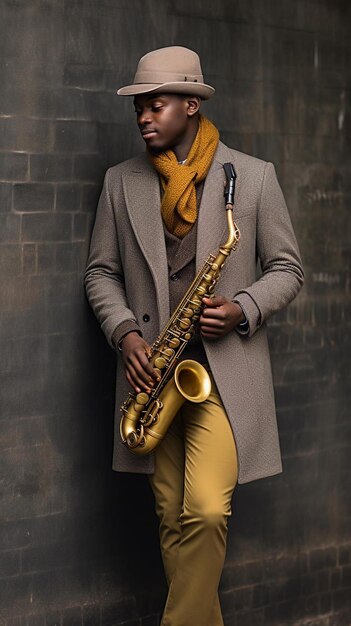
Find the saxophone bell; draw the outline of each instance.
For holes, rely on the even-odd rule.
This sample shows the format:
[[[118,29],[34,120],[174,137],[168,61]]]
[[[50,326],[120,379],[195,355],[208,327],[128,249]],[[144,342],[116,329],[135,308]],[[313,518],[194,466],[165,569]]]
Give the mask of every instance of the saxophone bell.
[[[199,403],[205,401],[208,397],[211,391],[211,381],[208,373],[204,367],[195,360],[188,359],[180,362],[177,366],[174,373],[174,382],[180,394],[186,399],[192,401],[190,402]]]
[[[186,400],[196,403],[200,403],[207,399],[211,391],[211,380],[207,371],[198,361],[188,359],[179,362],[174,371],[174,375],[168,382],[158,397],[150,402],[147,410],[142,417],[133,405],[124,407],[124,415],[120,423],[120,433],[123,441],[131,451],[139,455],[144,455],[150,453],[161,442],[176,414]]]

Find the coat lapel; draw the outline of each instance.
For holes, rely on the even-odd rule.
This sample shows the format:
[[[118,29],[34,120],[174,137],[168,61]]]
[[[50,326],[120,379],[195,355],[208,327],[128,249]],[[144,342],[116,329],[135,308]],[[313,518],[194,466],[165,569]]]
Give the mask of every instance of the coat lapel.
[[[133,171],[123,175],[123,182],[127,208],[129,216],[136,238],[148,265],[153,278],[156,289],[160,328],[161,329],[170,317],[167,255],[160,206],[160,191],[158,174],[143,154],[140,163],[140,167],[135,167]]]
[[[220,141],[205,181],[201,202],[199,210],[197,236],[196,259],[196,272],[199,270],[210,253],[217,254],[220,244],[226,240],[228,231],[224,194],[224,184],[226,179],[223,167],[223,163],[233,160],[232,156],[227,147]]]

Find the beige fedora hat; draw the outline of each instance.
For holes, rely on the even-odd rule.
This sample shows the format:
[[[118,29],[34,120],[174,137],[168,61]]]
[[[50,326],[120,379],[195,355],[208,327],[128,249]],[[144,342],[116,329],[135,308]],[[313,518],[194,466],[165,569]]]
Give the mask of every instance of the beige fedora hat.
[[[154,50],[144,55],[139,61],[133,84],[119,88],[116,94],[124,96],[133,96],[138,94],[155,93],[163,92],[196,95],[205,100],[212,96],[215,91],[213,87],[204,83],[199,57],[197,53],[187,48],[180,46],[171,46]]]

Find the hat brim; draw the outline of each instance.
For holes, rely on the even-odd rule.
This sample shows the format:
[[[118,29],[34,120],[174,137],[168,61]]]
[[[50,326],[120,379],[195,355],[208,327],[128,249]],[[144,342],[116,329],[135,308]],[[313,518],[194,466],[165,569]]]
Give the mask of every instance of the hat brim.
[[[214,88],[207,84],[188,81],[182,81],[178,82],[171,82],[160,84],[145,83],[141,84],[134,84],[123,87],[117,90],[116,94],[123,96],[130,96],[149,93],[176,93],[190,95],[196,95],[205,100],[209,98],[214,94],[215,90]]]

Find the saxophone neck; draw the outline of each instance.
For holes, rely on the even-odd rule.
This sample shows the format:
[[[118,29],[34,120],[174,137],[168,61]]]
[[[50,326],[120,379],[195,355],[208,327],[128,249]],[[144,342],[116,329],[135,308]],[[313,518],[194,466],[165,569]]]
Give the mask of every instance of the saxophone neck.
[[[238,227],[234,221],[233,214],[233,203],[226,203],[226,210],[228,230],[228,240],[224,243],[222,247],[228,250],[233,250],[235,249],[240,238],[240,232]]]

